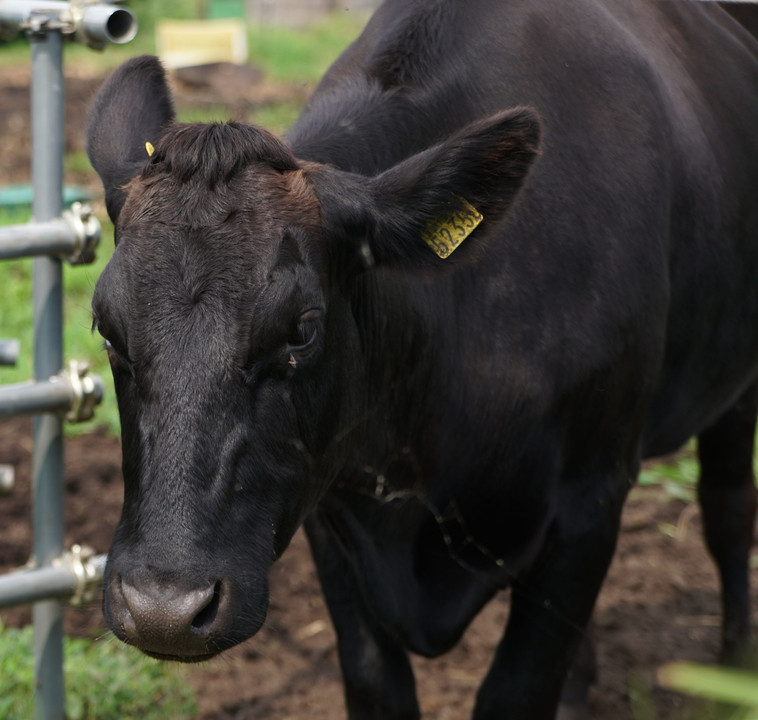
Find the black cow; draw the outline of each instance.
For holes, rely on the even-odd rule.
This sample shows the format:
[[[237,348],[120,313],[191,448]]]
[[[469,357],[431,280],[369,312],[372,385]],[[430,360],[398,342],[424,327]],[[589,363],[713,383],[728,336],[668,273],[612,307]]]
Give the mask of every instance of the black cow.
[[[199,661],[252,636],[264,622],[268,600],[267,572],[304,522],[337,633],[350,719],[420,717],[408,651],[432,657],[448,650],[498,588],[513,588],[508,627],[477,697],[475,719],[553,719],[568,670],[613,553],[622,504],[643,458],[671,451],[698,435],[706,538],[724,579],[724,653],[734,656],[749,642],[747,564],[756,501],[751,466],[758,394],[758,48],[752,36],[715,4],[645,0],[388,0],[323,79],[285,143],[249,124],[178,124],[160,64],[151,56],[129,60],[110,77],[95,101],[88,128],[88,153],[104,184],[117,247],[96,288],[92,311],[112,364],[122,423],[125,501],[106,569],[104,615],[117,636],[158,658]]]

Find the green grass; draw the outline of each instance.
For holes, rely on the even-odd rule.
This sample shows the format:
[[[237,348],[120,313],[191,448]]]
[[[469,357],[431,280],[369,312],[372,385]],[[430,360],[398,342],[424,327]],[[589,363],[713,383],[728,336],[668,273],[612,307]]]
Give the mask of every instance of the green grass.
[[[85,150],[73,152],[67,153],[64,158],[64,174],[69,175],[91,175],[93,171]]]
[[[654,485],[660,486],[672,497],[688,502],[693,502],[696,497],[696,489],[699,471],[699,467],[695,453],[695,442],[691,441],[686,447],[665,460],[648,465],[639,473],[638,484],[643,486]]]
[[[295,101],[285,101],[262,107],[253,112],[249,121],[266,128],[275,134],[281,137],[293,124],[298,117],[302,108],[302,103]]]
[[[696,440],[693,439],[679,451],[670,457],[646,466],[641,472],[638,479],[639,485],[658,485],[664,488],[670,495],[686,502],[693,502],[696,497],[696,489],[699,476],[699,466],[696,453]],[[758,478],[758,453],[753,457],[753,467],[754,473]],[[756,445],[758,448],[758,435],[756,435]]]
[[[148,659],[137,650],[123,645],[110,637],[96,641],[68,637],[64,639],[65,675],[65,715],[68,720],[122,720],[126,718],[137,718],[141,720],[190,719],[197,713],[194,693],[186,679],[185,668]],[[34,673],[33,632],[31,626],[20,629],[5,628],[0,621],[0,720],[24,720],[34,717],[33,698]]]
[[[272,103],[253,110],[240,119],[264,127],[280,137],[284,135],[298,117],[302,107],[302,102],[293,100]],[[230,114],[229,109],[222,105],[212,105],[198,108],[178,108],[177,113],[177,119],[182,122],[224,122],[231,119],[238,119]]]
[[[315,84],[349,42],[358,35],[364,23],[364,18],[346,13],[331,15],[327,18],[311,25],[307,29],[271,28],[250,29],[248,36],[250,64],[259,66],[273,79],[280,82]]]
[[[758,720],[758,677],[755,673],[733,668],[719,667],[711,667],[693,663],[677,662],[665,666],[657,672],[657,681],[665,687],[713,702],[712,707],[719,717],[725,720]],[[727,709],[724,704],[732,707]]]

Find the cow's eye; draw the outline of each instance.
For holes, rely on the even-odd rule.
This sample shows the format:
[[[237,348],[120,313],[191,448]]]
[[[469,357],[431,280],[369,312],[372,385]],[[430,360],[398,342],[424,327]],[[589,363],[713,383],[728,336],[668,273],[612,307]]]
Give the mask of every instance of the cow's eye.
[[[125,352],[120,352],[108,338],[101,322],[96,320],[93,324],[98,333],[103,337],[103,347],[106,351],[111,367],[115,370],[124,366],[132,372],[133,372],[132,364]]]
[[[313,309],[304,313],[299,317],[288,338],[288,345],[290,350],[304,349],[312,344],[317,334],[319,322],[321,315],[320,310]]]
[[[109,358],[113,356],[115,352],[113,347],[111,343],[106,336],[102,323],[99,321],[95,321],[93,324],[93,329],[96,329],[98,333],[99,333],[103,340],[103,347],[108,354]]]

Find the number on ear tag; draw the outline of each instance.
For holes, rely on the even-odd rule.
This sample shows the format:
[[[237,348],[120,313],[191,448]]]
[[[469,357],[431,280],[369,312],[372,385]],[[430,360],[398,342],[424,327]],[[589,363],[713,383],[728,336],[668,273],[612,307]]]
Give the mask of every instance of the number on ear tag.
[[[442,259],[449,257],[456,248],[473,232],[484,218],[468,201],[458,196],[456,204],[447,210],[438,218],[427,224],[422,234],[422,238],[434,251]]]

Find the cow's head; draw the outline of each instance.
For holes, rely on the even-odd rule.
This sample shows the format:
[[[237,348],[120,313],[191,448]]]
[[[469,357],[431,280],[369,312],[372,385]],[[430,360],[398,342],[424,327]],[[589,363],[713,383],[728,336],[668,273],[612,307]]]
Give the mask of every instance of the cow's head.
[[[206,658],[254,634],[263,622],[268,604],[267,571],[341,468],[350,428],[358,425],[364,354],[349,300],[350,280],[371,262],[429,270],[446,265],[421,240],[422,230],[462,195],[494,225],[511,204],[536,153],[538,122],[526,109],[496,115],[372,178],[297,160],[283,143],[259,128],[241,124],[204,125],[176,123],[163,71],[156,59],[142,56],[123,64],[96,97],[88,129],[88,153],[104,184],[108,211],[116,227],[116,250],[98,282],[93,302],[94,321],[105,342],[114,377],[122,427],[125,492],[123,512],[108,559],[104,606],[107,622],[118,636],[154,656],[192,661]],[[483,240],[471,240],[459,256],[465,260]]]

